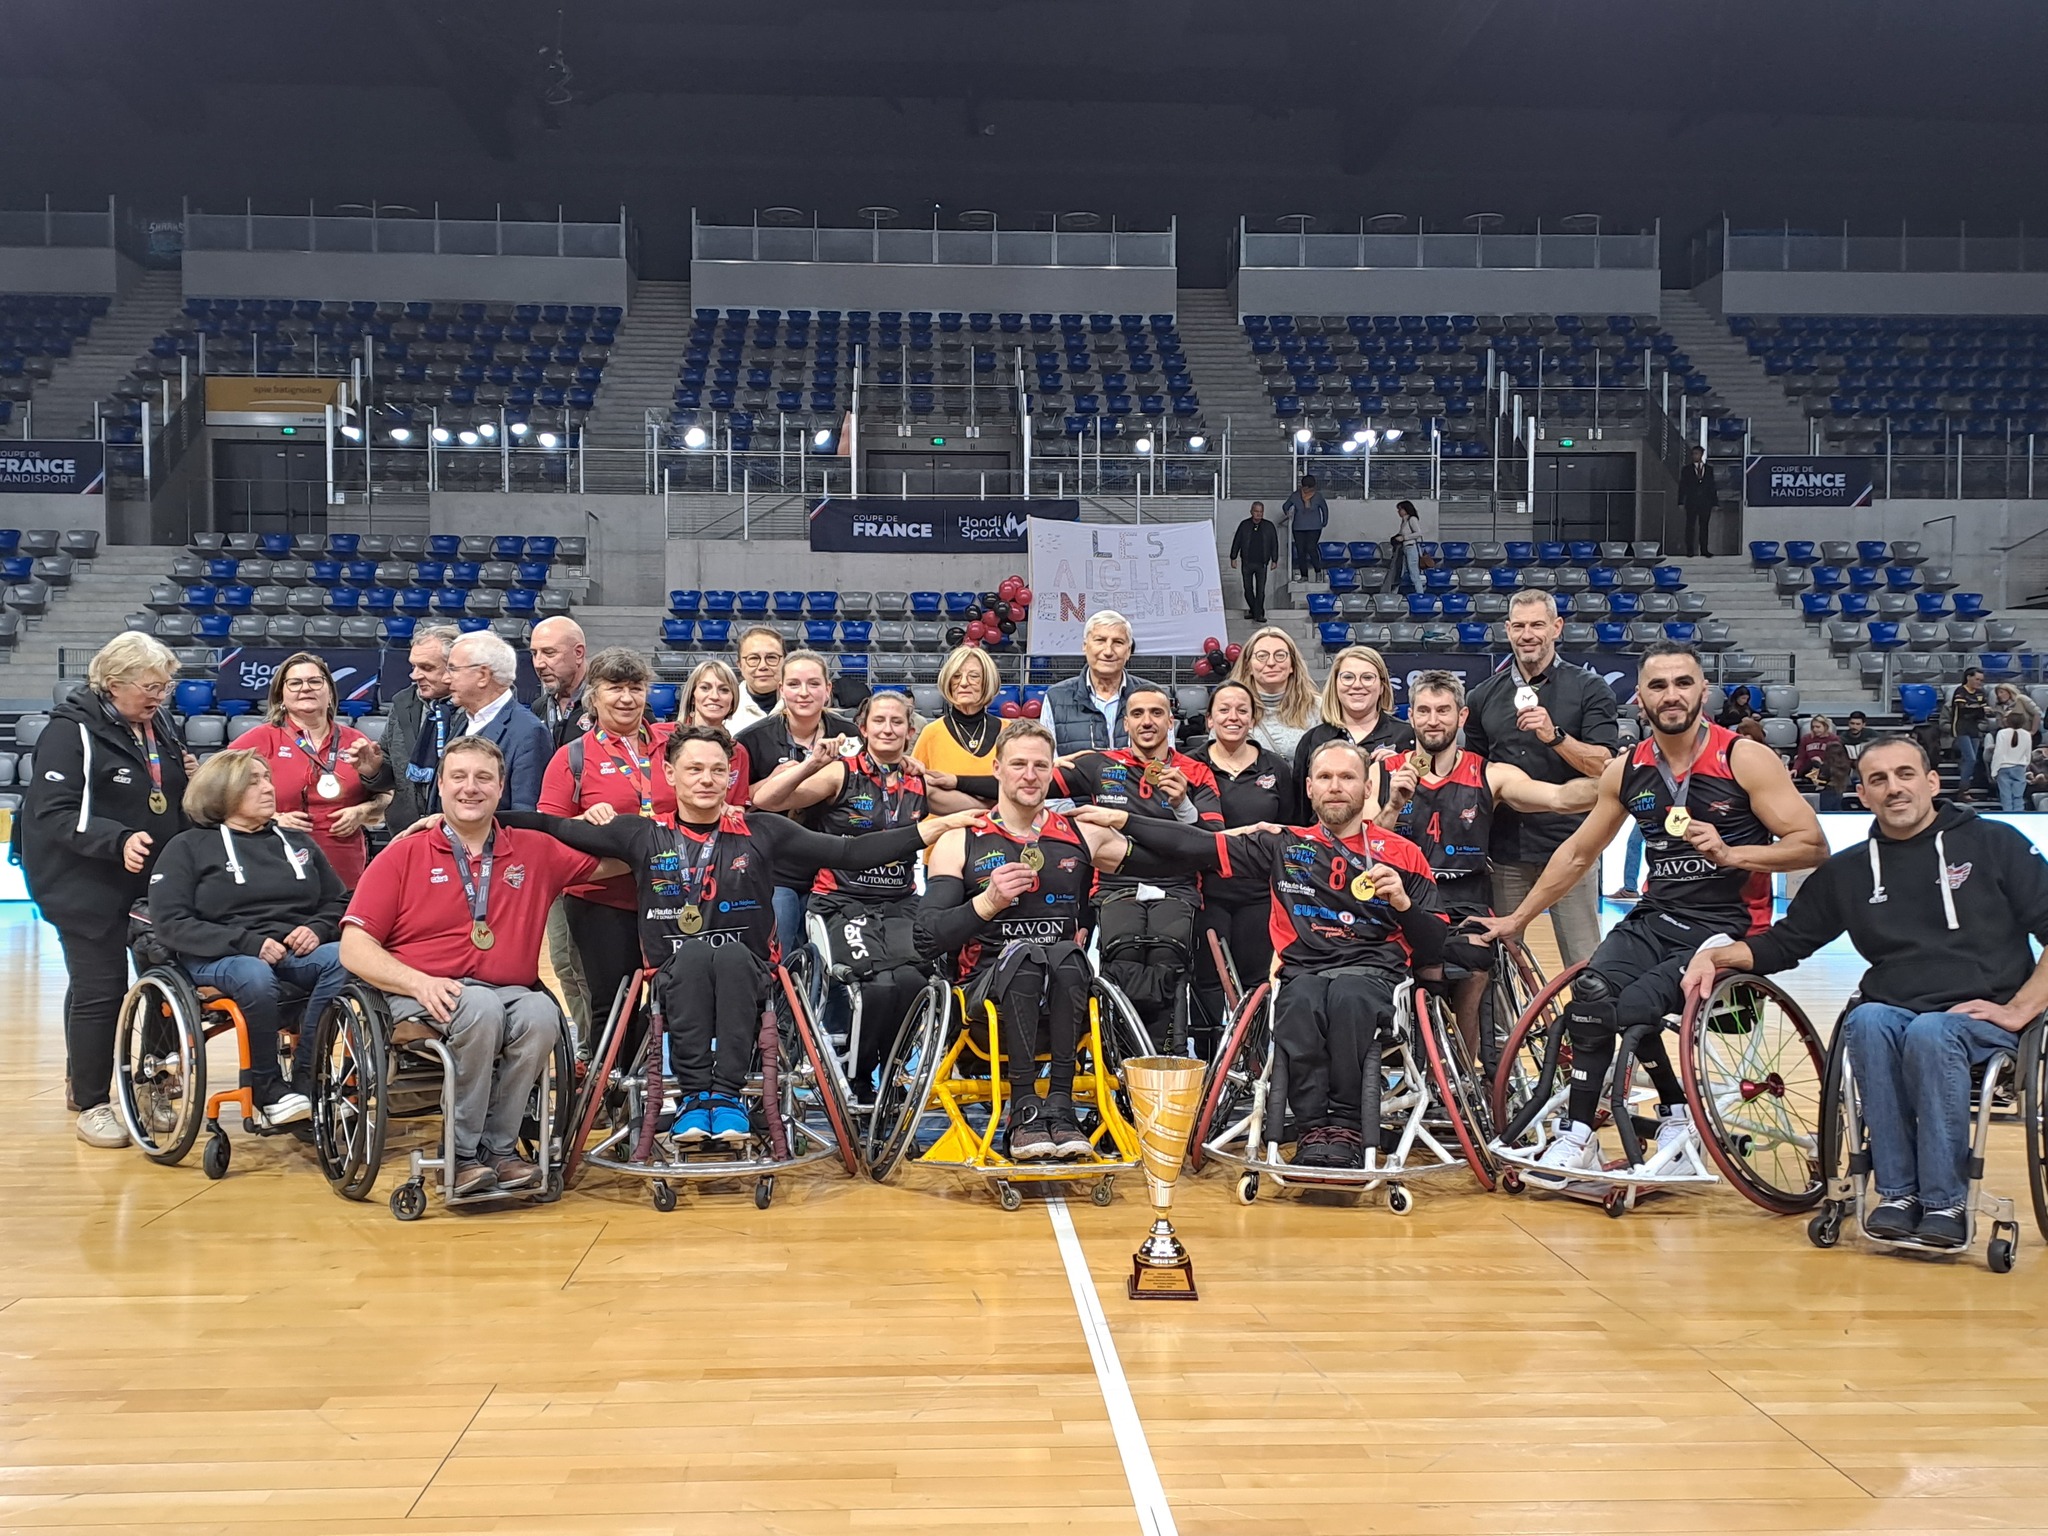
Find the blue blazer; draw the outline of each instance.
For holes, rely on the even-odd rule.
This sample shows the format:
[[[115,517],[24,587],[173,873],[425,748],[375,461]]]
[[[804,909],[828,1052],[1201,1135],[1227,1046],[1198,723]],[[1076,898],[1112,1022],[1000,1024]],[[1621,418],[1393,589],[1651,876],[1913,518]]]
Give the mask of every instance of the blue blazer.
[[[479,734],[500,747],[506,762],[506,788],[502,806],[509,810],[536,811],[546,768],[555,750],[552,735],[544,724],[515,698]]]

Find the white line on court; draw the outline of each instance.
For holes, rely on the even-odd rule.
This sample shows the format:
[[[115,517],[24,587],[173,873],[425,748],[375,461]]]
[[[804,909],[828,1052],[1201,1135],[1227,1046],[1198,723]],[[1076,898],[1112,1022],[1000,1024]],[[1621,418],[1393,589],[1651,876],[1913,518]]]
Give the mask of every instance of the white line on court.
[[[1045,1202],[1092,1360],[1144,1536],[1177,1536],[1177,1529],[1075,1228],[1064,1199],[1056,1197]]]

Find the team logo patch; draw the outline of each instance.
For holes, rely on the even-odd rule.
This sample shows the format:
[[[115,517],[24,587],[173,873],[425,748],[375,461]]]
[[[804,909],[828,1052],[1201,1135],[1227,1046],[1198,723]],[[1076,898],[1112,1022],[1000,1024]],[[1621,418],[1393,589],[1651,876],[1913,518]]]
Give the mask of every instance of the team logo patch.
[[[449,871],[443,867],[435,866],[429,871],[429,880],[431,884],[443,884],[448,883],[450,876]]]
[[[1476,806],[1468,806],[1461,811],[1460,816],[1462,821],[1469,825],[1475,823],[1478,809]]]
[[[122,767],[113,774],[113,782],[120,785],[131,785],[134,781],[131,770]]]
[[[1966,862],[1959,864],[1950,864],[1946,866],[1945,874],[1948,887],[1952,890],[1960,889],[1970,877],[1973,870],[1973,863]]]
[[[1058,867],[1061,872],[1071,873],[1078,869],[1078,857],[1061,858]]]
[[[1255,779],[1255,786],[1262,790],[1270,790],[1274,788],[1277,782],[1277,774],[1262,774]]]
[[[523,886],[526,876],[526,872],[523,864],[514,864],[507,867],[504,874],[504,885],[516,890]]]
[[[1288,846],[1283,853],[1283,861],[1288,864],[1306,868],[1314,864],[1316,856],[1315,845],[1307,843],[1295,843]]]
[[[44,774],[44,780],[52,782],[64,782],[65,776],[62,772],[55,770],[47,770]]]
[[[736,875],[745,872],[747,868],[748,856],[743,853],[734,859],[730,867],[732,873]]]

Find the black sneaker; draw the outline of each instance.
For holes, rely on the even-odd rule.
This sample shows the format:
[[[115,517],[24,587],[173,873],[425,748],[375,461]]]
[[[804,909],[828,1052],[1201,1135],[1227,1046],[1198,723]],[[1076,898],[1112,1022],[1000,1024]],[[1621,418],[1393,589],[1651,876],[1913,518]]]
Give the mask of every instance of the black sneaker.
[[[1043,1105],[1045,1127],[1054,1144],[1054,1155],[1064,1160],[1087,1158],[1093,1154],[1092,1142],[1079,1125],[1078,1117],[1070,1098],[1063,1094],[1048,1094]]]
[[[1900,1240],[1913,1236],[1921,1221],[1921,1207],[1917,1196],[1895,1196],[1882,1198],[1863,1223],[1864,1232],[1870,1237],[1886,1240]]]
[[[1967,1240],[1967,1209],[1962,1204],[1944,1209],[1924,1211],[1914,1235],[1919,1241],[1933,1247],[1944,1248],[1961,1248]]]
[[[1362,1169],[1365,1165],[1363,1135],[1354,1127],[1325,1125],[1312,1128],[1301,1135],[1291,1162],[1296,1166],[1312,1168],[1347,1169]]]
[[[1014,1161],[1027,1161],[1047,1159],[1058,1155],[1058,1145],[1051,1132],[1043,1104],[1036,1092],[1015,1097],[1009,1111],[1005,1129],[1007,1155]]]

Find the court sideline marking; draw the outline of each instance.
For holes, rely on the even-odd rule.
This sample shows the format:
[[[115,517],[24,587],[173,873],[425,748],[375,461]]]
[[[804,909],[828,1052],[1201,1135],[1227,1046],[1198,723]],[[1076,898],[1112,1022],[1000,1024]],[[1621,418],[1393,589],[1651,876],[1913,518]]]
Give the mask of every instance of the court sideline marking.
[[[1064,1198],[1055,1197],[1045,1203],[1092,1360],[1144,1536],[1177,1536],[1177,1528],[1073,1222]]]

